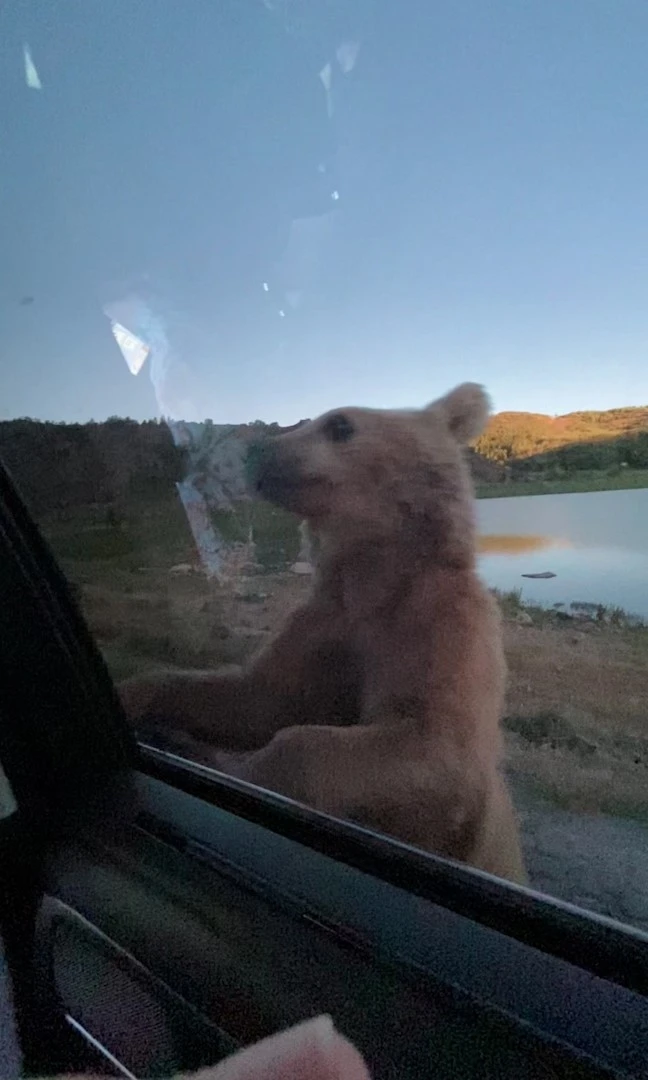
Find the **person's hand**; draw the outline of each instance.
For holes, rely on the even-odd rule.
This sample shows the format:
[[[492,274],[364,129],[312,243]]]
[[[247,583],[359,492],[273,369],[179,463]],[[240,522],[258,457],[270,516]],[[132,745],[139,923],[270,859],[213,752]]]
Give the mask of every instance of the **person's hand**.
[[[356,1048],[336,1031],[330,1016],[323,1015],[267,1038],[231,1056],[213,1067],[175,1077],[175,1080],[372,1080],[362,1057]],[[58,1080],[101,1080],[86,1074],[59,1077]]]
[[[370,1076],[362,1057],[353,1045],[336,1031],[330,1017],[324,1015],[277,1034],[233,1055],[212,1069],[202,1070],[190,1080],[370,1080]]]

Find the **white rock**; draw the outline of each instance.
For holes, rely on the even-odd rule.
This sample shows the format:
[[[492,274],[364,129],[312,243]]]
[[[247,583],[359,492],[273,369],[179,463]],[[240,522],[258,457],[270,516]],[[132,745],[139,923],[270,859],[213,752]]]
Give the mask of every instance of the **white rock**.
[[[289,568],[291,572],[298,575],[309,575],[313,574],[313,567],[309,562],[298,561]]]

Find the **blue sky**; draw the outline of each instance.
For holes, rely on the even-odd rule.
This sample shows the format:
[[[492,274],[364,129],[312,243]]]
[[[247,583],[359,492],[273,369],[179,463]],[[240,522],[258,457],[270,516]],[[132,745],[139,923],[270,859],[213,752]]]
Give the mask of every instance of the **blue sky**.
[[[158,407],[147,364],[136,378],[128,372],[100,307],[112,286],[142,272],[165,287],[163,309],[185,312],[166,395],[176,410],[222,422],[261,419],[288,422],[345,403],[390,406],[418,405],[465,378],[486,383],[498,408],[554,412],[648,403],[648,78],[646,74],[648,7],[644,0],[393,0],[290,0],[290,27],[260,0],[114,0],[110,5],[88,0],[22,0],[0,16],[0,86],[9,123],[0,158],[3,189],[0,213],[0,416],[28,415],[59,420],[155,415]],[[335,115],[329,124],[318,71],[332,58]],[[39,91],[25,86],[22,43],[28,43],[43,86]],[[352,71],[343,76],[334,51],[343,42],[360,44]]]

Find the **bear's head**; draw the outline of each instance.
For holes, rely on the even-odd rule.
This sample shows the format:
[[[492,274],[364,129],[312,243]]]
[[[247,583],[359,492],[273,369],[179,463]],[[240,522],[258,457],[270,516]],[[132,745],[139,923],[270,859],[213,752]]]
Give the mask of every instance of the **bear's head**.
[[[410,548],[463,565],[475,555],[471,480],[463,448],[480,434],[489,415],[490,402],[482,386],[466,382],[421,410],[381,410],[352,407],[330,412],[284,435],[268,440],[257,454],[251,483],[259,496],[306,519],[315,531],[339,544],[386,539],[406,541]]]

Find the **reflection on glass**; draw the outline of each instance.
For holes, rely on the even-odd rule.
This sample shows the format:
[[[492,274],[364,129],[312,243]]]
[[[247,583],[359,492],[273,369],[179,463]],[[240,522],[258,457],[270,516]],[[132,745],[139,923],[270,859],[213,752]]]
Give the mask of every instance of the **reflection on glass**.
[[[485,534],[479,536],[478,547],[480,554],[503,555],[523,554],[554,547],[569,546],[568,542],[554,539],[549,536]]]
[[[636,823],[646,812],[647,637],[623,613],[648,617],[648,488],[605,491],[628,481],[647,484],[638,434],[645,437],[645,301],[642,279],[646,146],[640,113],[648,8],[628,2],[599,6],[584,36],[582,7],[531,0],[515,13],[475,0],[437,7],[354,0],[194,0],[189,8],[174,0],[121,0],[120,5],[25,0],[0,6],[0,77],[3,97],[0,308],[2,343],[0,449],[75,586],[115,677],[159,669],[243,664],[264,647],[311,588],[319,543],[299,520],[246,496],[245,461],[251,444],[338,405],[417,406],[465,378],[487,385],[499,413],[480,448],[491,457],[476,480],[503,494],[582,482],[579,493],[478,500],[479,572],[501,595],[509,678],[507,752],[537,885],[648,927],[648,882],[639,900],[628,885],[648,848],[648,834]],[[565,814],[587,808],[588,844],[574,846]],[[538,475],[530,460],[554,447],[550,475]]]

